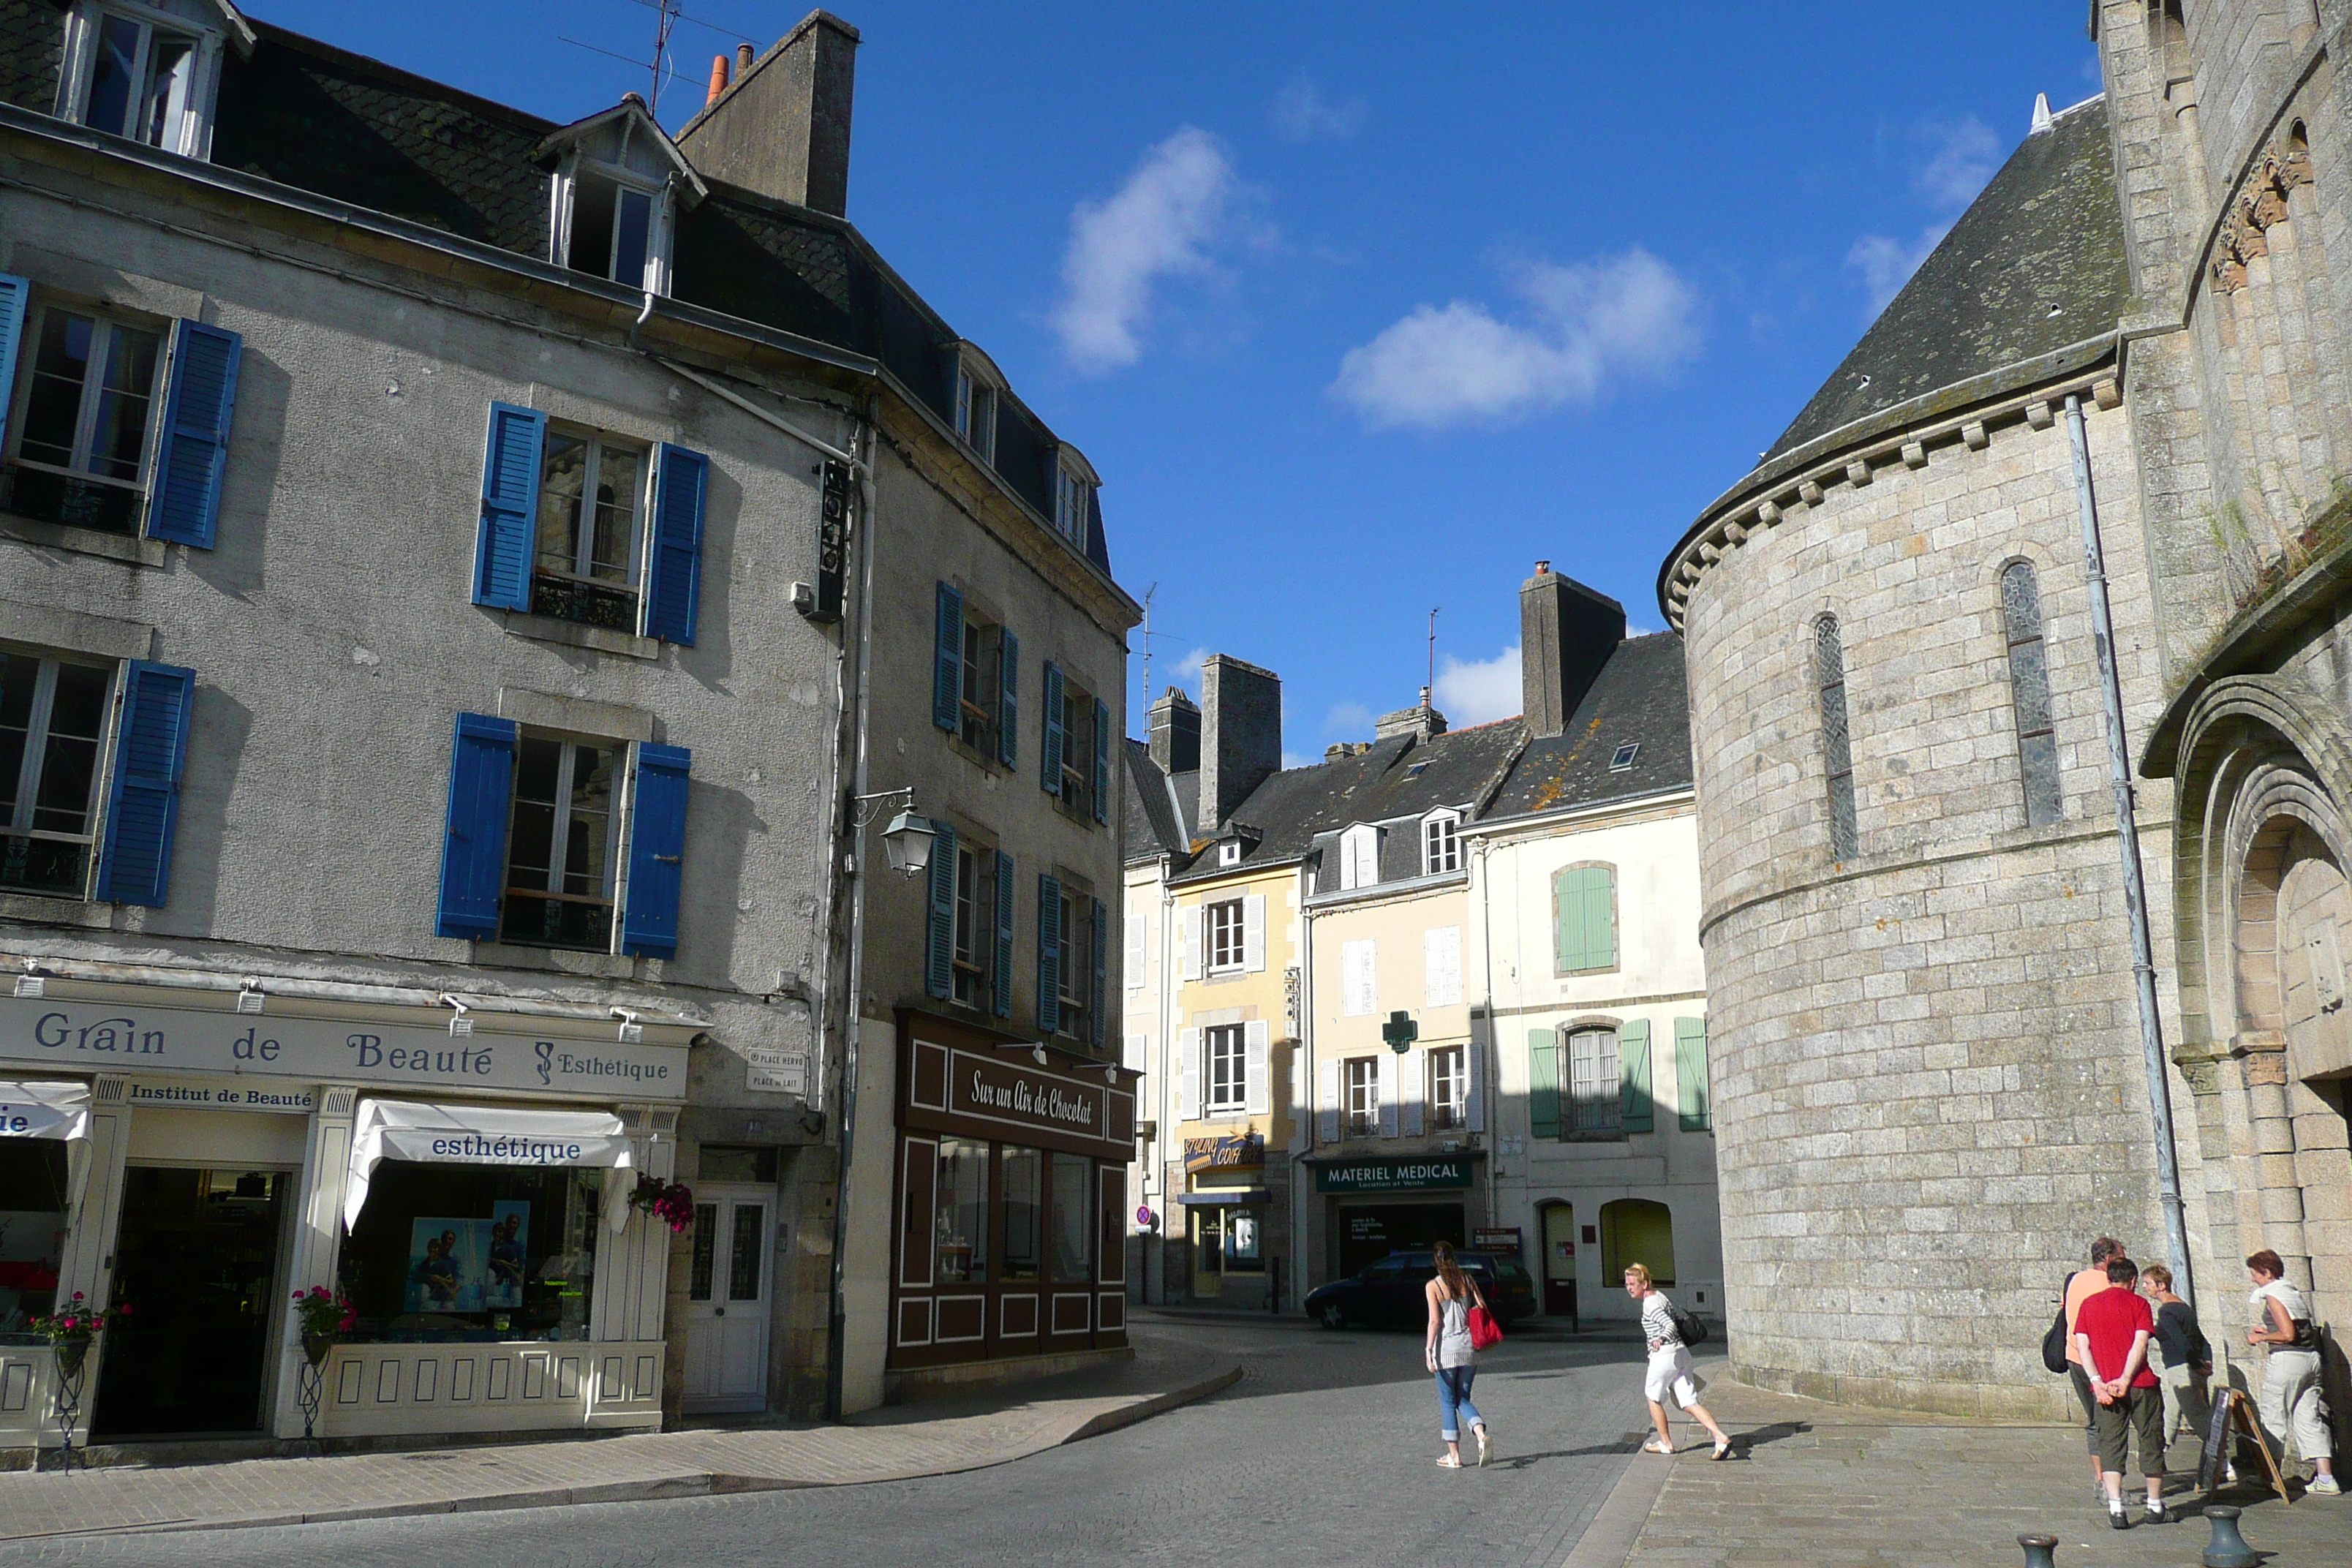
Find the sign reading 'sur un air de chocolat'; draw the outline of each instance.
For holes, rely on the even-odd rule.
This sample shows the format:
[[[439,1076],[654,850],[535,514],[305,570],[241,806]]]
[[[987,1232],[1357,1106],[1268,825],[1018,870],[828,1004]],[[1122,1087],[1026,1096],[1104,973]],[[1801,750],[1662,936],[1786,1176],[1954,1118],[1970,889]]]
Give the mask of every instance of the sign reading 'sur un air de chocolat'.
[[[453,1037],[443,1027],[331,1019],[278,1014],[257,1015],[79,999],[0,997],[0,1077],[23,1065],[51,1072],[126,1074],[148,1079],[197,1074],[236,1074],[300,1081],[499,1089],[654,1100],[683,1099],[687,1091],[686,1047],[541,1038],[481,1030],[471,1037]]]
[[[1100,1073],[1071,1073],[1006,1059],[918,1037],[908,1043],[908,1072],[901,1086],[901,1125],[971,1137],[994,1139],[1126,1161],[1133,1156],[1135,1096],[1130,1089]]]

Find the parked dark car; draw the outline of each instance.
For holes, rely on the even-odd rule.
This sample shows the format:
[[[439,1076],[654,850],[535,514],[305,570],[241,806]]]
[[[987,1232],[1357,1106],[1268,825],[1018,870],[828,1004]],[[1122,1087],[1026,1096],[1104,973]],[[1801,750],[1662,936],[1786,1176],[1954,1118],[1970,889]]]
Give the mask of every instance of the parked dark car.
[[[1307,1315],[1328,1328],[1339,1329],[1353,1323],[1421,1330],[1426,1325],[1425,1285],[1436,1276],[1433,1257],[1429,1251],[1396,1251],[1351,1277],[1331,1281],[1309,1293],[1303,1305]],[[1474,1278],[1496,1319],[1505,1326],[1537,1312],[1533,1279],[1516,1256],[1465,1252],[1457,1255],[1461,1267]]]

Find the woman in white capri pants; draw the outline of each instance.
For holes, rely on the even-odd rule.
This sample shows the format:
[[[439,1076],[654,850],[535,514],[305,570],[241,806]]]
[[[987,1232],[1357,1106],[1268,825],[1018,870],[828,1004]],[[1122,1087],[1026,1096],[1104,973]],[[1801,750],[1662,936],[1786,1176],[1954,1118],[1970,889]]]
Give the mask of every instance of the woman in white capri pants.
[[[1721,1460],[1731,1457],[1731,1439],[1697,1400],[1703,1383],[1695,1375],[1691,1355],[1675,1326],[1669,1300],[1655,1289],[1651,1271],[1637,1261],[1624,1270],[1625,1289],[1641,1305],[1641,1319],[1649,1352],[1644,1388],[1656,1436],[1642,1445],[1644,1452],[1671,1455],[1675,1452],[1664,1401],[1670,1396],[1714,1438],[1713,1459]]]
[[[2248,1334],[2249,1344],[2268,1347],[2259,1405],[2263,1426],[2283,1448],[2290,1436],[2296,1450],[2315,1466],[2315,1473],[2307,1489],[2313,1494],[2338,1495],[2341,1488],[2332,1474],[2331,1442],[2321,1415],[2320,1356],[2309,1304],[2300,1290],[2284,1279],[2284,1263],[2275,1250],[2263,1249],[2245,1258],[2249,1275],[2255,1288],[2248,1299],[2255,1313],[2255,1325]]]

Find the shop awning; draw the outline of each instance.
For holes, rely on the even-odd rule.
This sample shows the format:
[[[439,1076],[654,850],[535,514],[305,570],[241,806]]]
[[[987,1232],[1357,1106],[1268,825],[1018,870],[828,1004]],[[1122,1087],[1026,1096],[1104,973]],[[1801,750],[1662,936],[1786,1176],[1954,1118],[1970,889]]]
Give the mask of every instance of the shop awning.
[[[1272,1193],[1268,1188],[1253,1187],[1213,1190],[1178,1194],[1176,1201],[1181,1206],[1193,1207],[1255,1206],[1269,1205],[1272,1201]]]
[[[346,1226],[355,1224],[367,1198],[373,1170],[382,1159],[523,1169],[588,1167],[625,1170],[634,1166],[634,1154],[621,1118],[606,1111],[533,1110],[488,1106],[429,1104],[370,1099],[362,1102],[354,1128],[344,1204]],[[604,1206],[607,1226],[617,1232],[626,1225],[628,1184],[615,1179],[606,1186]]]
[[[0,1138],[29,1138],[64,1140],[86,1140],[89,1131],[91,1095],[89,1084],[68,1080],[51,1081],[0,1081]]]

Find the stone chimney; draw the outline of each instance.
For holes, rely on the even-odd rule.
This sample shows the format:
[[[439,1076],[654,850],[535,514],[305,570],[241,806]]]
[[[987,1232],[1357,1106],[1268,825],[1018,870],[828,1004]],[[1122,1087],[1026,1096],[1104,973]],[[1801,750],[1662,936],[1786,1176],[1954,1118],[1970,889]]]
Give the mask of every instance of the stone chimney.
[[[1524,721],[1537,738],[1561,734],[1610,655],[1625,637],[1625,612],[1618,602],[1551,570],[1549,561],[1538,561],[1535,574],[1521,585],[1523,695]]]
[[[1281,684],[1276,674],[1223,655],[1212,655],[1203,666],[1198,827],[1205,835],[1224,823],[1256,786],[1280,768],[1282,750]]]
[[[814,11],[761,58],[739,65],[732,81],[678,134],[677,142],[698,173],[773,198],[845,216],[856,49],[860,39],[857,29],[826,11]]]
[[[1201,763],[1202,716],[1200,708],[1180,689],[1171,686],[1160,700],[1149,708],[1150,738],[1148,753],[1165,774],[1196,772]]]
[[[1419,704],[1415,708],[1395,711],[1380,717],[1375,722],[1375,742],[1383,741],[1402,735],[1412,735],[1418,741],[1424,742],[1447,732],[1447,722],[1444,715],[1432,708],[1430,689],[1424,688],[1421,689]]]

